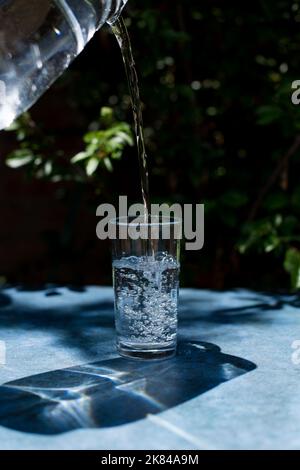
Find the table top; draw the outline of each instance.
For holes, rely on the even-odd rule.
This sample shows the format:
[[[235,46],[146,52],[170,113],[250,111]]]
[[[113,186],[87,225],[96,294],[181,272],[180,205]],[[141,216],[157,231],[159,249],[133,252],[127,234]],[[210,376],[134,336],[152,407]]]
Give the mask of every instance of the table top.
[[[179,334],[178,356],[170,360],[146,362],[122,359],[116,354],[114,344],[113,293],[111,288],[90,286],[83,289],[65,288],[30,290],[23,288],[8,288],[0,291],[0,425],[0,449],[282,449],[300,449],[300,317],[298,296],[263,294],[242,289],[224,292],[182,289],[180,297]]]

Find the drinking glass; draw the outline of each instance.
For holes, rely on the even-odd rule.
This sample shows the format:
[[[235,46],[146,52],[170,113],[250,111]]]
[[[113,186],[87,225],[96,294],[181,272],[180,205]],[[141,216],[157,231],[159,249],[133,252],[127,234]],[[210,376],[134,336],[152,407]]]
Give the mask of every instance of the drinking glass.
[[[177,323],[180,259],[181,220],[162,216],[150,216],[146,219],[142,215],[140,218],[126,217],[110,220],[110,227],[113,232],[113,278],[115,301],[115,319],[117,339],[117,348],[120,355],[138,359],[163,359],[174,355],[176,351],[177,333]]]

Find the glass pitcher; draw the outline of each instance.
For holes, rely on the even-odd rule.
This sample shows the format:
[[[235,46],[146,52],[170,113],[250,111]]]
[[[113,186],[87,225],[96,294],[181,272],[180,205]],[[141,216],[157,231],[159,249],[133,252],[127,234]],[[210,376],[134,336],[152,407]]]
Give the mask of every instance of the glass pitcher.
[[[28,109],[50,86],[62,73],[82,50],[95,33],[105,22],[112,24],[120,14],[127,0],[0,0],[0,130],[10,125],[14,119]]]

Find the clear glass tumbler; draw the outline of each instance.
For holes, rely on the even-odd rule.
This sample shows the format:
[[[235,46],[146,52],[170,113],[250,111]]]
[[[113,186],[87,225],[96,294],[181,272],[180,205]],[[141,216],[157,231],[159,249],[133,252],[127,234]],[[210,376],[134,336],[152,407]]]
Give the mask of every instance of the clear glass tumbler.
[[[157,216],[150,216],[145,223],[145,217],[138,218],[123,217],[109,221],[113,233],[113,278],[115,298],[115,318],[117,337],[117,347],[120,355],[140,359],[164,359],[176,353],[178,296],[179,287],[181,220]]]

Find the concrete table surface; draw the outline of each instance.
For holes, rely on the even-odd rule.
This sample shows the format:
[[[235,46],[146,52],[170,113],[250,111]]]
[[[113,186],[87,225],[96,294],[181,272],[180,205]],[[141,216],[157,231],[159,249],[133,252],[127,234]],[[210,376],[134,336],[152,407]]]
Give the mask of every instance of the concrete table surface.
[[[81,290],[64,288],[30,291],[23,288],[8,288],[0,291],[0,449],[266,449],[300,449],[300,315],[299,309],[300,299],[296,296],[262,294],[246,290],[236,290],[221,293],[188,289],[181,291],[178,356],[160,363],[120,359],[114,350],[113,294],[110,288],[88,287]]]

